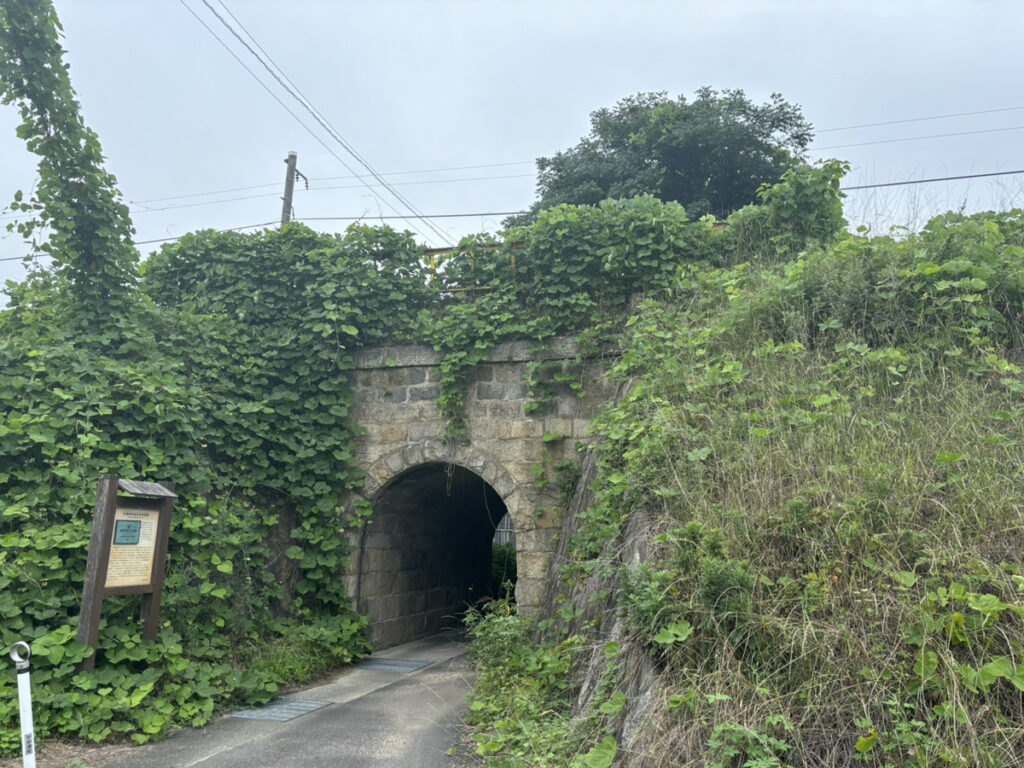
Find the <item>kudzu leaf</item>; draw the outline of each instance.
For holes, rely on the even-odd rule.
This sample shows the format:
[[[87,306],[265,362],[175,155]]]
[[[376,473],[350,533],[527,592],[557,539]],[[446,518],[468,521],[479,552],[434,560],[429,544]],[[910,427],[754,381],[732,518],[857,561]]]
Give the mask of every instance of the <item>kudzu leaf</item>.
[[[893,579],[907,588],[914,586],[917,582],[917,577],[914,573],[906,571],[899,571],[892,574]]]
[[[662,644],[668,644],[676,642],[676,636],[666,629],[662,629],[653,637],[653,641]]]
[[[626,702],[625,694],[621,691],[617,690],[610,698],[610,699],[599,706],[599,712],[613,716],[617,715],[625,708]]]
[[[994,681],[997,678],[1003,678],[1012,679],[1014,675],[1014,667],[1010,659],[1005,657],[1001,657],[982,666],[979,671],[986,677]]]
[[[878,738],[876,730],[873,727],[866,736],[859,738],[855,745],[855,750],[860,753],[866,753],[871,751],[876,746]]]
[[[1015,671],[1013,675],[1009,678],[1011,683],[1020,690],[1024,692],[1024,666],[1019,666]]]
[[[610,768],[617,753],[617,742],[614,737],[608,736],[599,744],[592,749],[582,757],[582,761],[587,768]]]

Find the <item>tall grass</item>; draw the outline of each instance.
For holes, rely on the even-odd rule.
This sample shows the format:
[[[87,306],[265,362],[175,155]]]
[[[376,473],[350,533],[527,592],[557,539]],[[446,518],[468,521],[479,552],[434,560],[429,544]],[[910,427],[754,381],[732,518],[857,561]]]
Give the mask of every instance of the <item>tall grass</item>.
[[[1024,288],[1021,211],[970,217],[949,215],[932,220],[921,233],[900,240],[851,238],[780,264],[762,252],[756,261],[721,267],[685,266],[667,297],[643,303],[628,324],[624,353],[615,373],[630,384],[629,393],[599,420],[597,501],[579,519],[568,573],[577,585],[601,570],[617,573],[612,598],[626,645],[643,649],[659,669],[653,704],[627,738],[611,716],[606,725],[622,739],[622,765],[751,768],[822,766],[1003,766],[1017,764],[1024,753],[1024,390],[1020,369]],[[638,565],[623,557],[616,540],[629,516],[641,508],[656,521],[648,535],[654,554]],[[598,649],[608,639],[607,624],[588,629],[586,641]]]

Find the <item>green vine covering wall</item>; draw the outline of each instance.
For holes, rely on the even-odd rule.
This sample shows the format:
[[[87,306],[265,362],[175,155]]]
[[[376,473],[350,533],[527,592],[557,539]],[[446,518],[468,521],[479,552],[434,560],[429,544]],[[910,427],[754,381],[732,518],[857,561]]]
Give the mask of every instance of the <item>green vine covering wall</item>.
[[[466,241],[440,273],[428,268],[410,237],[388,230],[354,226],[343,236],[318,235],[301,226],[253,235],[198,233],[167,247],[140,266],[139,288],[131,293],[132,312],[114,328],[85,332],[65,323],[72,287],[43,273],[15,289],[11,308],[0,316],[0,405],[8,415],[0,425],[0,544],[1,644],[27,637],[36,649],[40,732],[100,739],[123,733],[142,741],[178,724],[199,724],[227,701],[264,701],[291,672],[261,661],[276,644],[297,644],[334,664],[364,652],[363,619],[354,614],[337,577],[347,558],[338,501],[343,492],[362,483],[351,453],[358,430],[349,418],[352,351],[361,345],[393,341],[428,341],[442,351],[443,403],[458,433],[462,376],[495,342],[528,334],[538,341],[624,312],[632,294],[661,284],[712,235],[704,224],[688,224],[680,208],[641,198],[594,208],[558,208],[500,242]],[[143,643],[132,598],[105,601],[97,676],[74,674],[83,650],[73,641],[96,482],[100,473],[176,481],[178,494],[161,634],[157,644]],[[15,743],[14,709],[0,712],[9,747]]]

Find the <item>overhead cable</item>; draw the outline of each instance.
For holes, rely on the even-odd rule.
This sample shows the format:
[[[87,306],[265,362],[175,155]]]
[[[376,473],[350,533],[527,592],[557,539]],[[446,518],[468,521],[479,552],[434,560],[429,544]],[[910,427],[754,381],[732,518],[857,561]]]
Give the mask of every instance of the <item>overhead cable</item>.
[[[839,189],[845,192],[880,188],[996,177],[1024,174],[1024,169],[1019,170],[981,173],[858,185],[843,186]],[[233,202],[276,195],[257,195],[163,208],[135,211],[132,213],[162,212],[217,203]],[[457,218],[462,217],[519,215],[526,211],[508,211],[502,212],[467,213],[424,215],[424,218]],[[298,217],[296,221],[339,220],[360,220],[365,218],[380,219],[404,219],[408,217],[398,216],[318,217]],[[443,180],[439,183],[450,181],[487,180],[493,178],[513,178],[515,177],[476,177],[464,179]],[[317,190],[359,188],[355,185],[323,188]],[[16,260],[24,257],[2,258],[0,261]],[[433,183],[431,182],[400,182],[406,184]],[[0,217],[2,220],[16,216],[12,217]],[[143,241],[148,243],[158,241]]]
[[[425,218],[433,219],[464,218],[494,216],[500,216],[519,215],[529,212],[522,210],[516,211],[486,212],[462,213],[440,214],[424,214]],[[364,216],[330,217],[298,217],[294,221],[349,221],[372,220],[387,220],[403,218],[399,216]]]
[[[849,191],[889,187],[903,186],[928,183],[962,180],[990,177],[1024,174],[1024,169],[1020,170],[995,172],[921,179],[863,185],[841,187],[841,191]]]
[[[214,230],[216,234],[239,231],[246,229],[265,227],[276,225],[280,222],[275,221],[262,222],[257,224],[245,225],[229,228]],[[181,239],[189,234],[196,234],[194,233],[187,233],[185,235],[141,241],[137,241],[133,243],[134,246],[176,241]]]
[[[993,133],[1012,131],[1024,129],[1024,125],[948,133],[880,140],[822,147],[811,147],[812,150],[818,152],[826,150],[883,144],[897,143],[930,139]]]
[[[208,0],[201,0],[207,8],[271,75],[314,119],[317,123],[378,181],[392,196],[413,213],[415,218],[420,218],[418,208],[390,185],[350,143],[346,140],[288,77],[259,44],[254,37],[229,10],[223,0],[219,0],[220,4],[259,50],[258,52],[244,40],[237,30],[222,16],[214,8]],[[422,219],[425,225],[443,240],[450,243],[448,235],[426,219]],[[354,174],[362,181],[363,179],[346,165],[347,170]]]
[[[1024,169],[1018,170],[993,172],[879,183],[840,187],[842,192],[912,185],[1024,174]],[[520,215],[529,212],[522,210],[514,211],[498,211],[439,214],[421,214],[423,218],[436,219],[467,218]],[[409,218],[401,215],[389,216],[365,216],[333,217],[298,217],[293,220],[299,222],[324,221],[398,220],[405,220]],[[218,233],[276,225],[276,220],[256,224],[216,230]],[[184,236],[180,236],[133,242],[135,246],[180,240]],[[0,257],[0,262],[16,261],[35,257],[34,256]]]
[[[1024,106],[1015,106],[1000,108],[947,114],[923,117],[901,119],[895,120],[821,129],[817,130],[817,134],[832,132],[893,125],[969,116],[1024,110]]]
[[[440,168],[400,171],[383,173],[382,175],[388,176],[407,175],[429,173],[439,173],[460,170],[465,170],[502,167],[521,165],[533,165],[536,161],[516,161],[455,166]],[[338,180],[355,177],[349,176],[338,176],[334,177],[319,177],[309,179],[312,181],[323,181]],[[512,178],[510,177],[496,177],[499,178]]]
[[[162,197],[126,201],[131,205],[141,205],[149,203],[160,202],[254,190],[280,187],[280,182],[271,182],[266,184],[230,188]],[[521,165],[532,165],[535,161],[514,161],[512,162],[490,163],[439,168],[383,172],[382,176],[395,176],[432,173],[441,173],[451,171],[503,167]],[[340,176],[310,177],[309,182],[344,180],[359,178],[355,175],[351,174]],[[520,177],[533,176],[533,173],[510,176],[478,177],[471,177],[464,180],[513,178]],[[397,185],[413,183],[414,182],[393,182]],[[442,183],[449,180],[441,180],[437,183]]]
[[[279,181],[267,184],[255,185],[202,192],[183,194],[157,198],[150,198],[139,200],[128,200],[129,205],[141,205],[149,203],[170,201],[195,197],[209,196],[234,192],[248,191],[258,189],[263,189],[272,187],[276,188],[280,186]]]
[[[278,221],[270,221],[249,225],[244,225],[236,227],[214,230],[215,233],[223,233],[276,225]],[[170,242],[179,240],[191,233],[186,233],[186,235],[140,241],[133,241],[133,246]],[[34,259],[38,254],[31,254],[27,256],[7,257],[0,258],[0,262]]]
[[[164,207],[135,209],[131,210],[131,214],[163,212],[233,202],[270,197],[279,197],[278,192],[261,194],[181,204],[172,204]],[[473,181],[483,181],[516,178],[521,178],[532,174],[477,177],[467,177],[452,179],[397,182],[395,184],[406,185],[440,184]],[[354,184],[311,188],[301,191],[311,193],[337,190],[360,189],[366,186],[365,184]],[[400,216],[398,218],[409,218]]]
[[[272,98],[330,154],[349,172],[355,174],[351,167],[311,128],[296,115],[273,91],[216,33],[184,0],[178,0],[189,12],[214,38],[229,53]],[[371,193],[392,210],[399,213],[390,202],[382,198],[371,189]],[[432,239],[410,222],[411,226],[422,236],[428,239]]]

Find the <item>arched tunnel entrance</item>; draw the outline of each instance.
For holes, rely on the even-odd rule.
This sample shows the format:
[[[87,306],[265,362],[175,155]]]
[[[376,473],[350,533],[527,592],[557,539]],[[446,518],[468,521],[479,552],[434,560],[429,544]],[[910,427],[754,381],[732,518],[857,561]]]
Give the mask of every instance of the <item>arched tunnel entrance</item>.
[[[370,617],[370,638],[376,647],[384,648],[424,636],[457,624],[466,607],[484,597],[497,595],[501,586],[492,575],[492,544],[497,526],[507,511],[504,501],[486,481],[470,470],[452,464],[426,463],[402,472],[378,492],[372,500],[373,513],[362,535],[356,593],[358,610]]]

